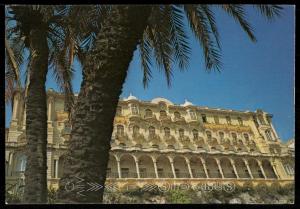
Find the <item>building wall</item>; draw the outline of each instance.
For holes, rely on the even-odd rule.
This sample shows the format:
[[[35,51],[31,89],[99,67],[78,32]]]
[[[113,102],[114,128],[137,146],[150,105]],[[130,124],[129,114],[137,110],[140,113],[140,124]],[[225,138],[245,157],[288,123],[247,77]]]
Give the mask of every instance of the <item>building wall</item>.
[[[109,165],[112,179],[118,178],[125,168],[129,168],[129,177],[134,178],[149,176],[160,179],[160,174],[165,173],[166,178],[174,178],[177,172],[179,178],[206,178],[211,176],[218,179],[226,178],[245,179],[251,179],[251,176],[259,176],[258,171],[268,176],[275,176],[277,180],[293,180],[294,176],[286,172],[285,164],[289,164],[293,169],[294,163],[294,157],[289,154],[287,146],[281,143],[271,121],[272,115],[260,110],[254,112],[217,109],[195,106],[186,101],[184,105],[176,105],[163,98],[157,98],[151,101],[140,101],[131,96],[129,98],[119,101],[119,106],[122,110],[117,112],[114,123],[114,130],[112,134],[112,140],[111,159]],[[67,115],[64,111],[64,97],[51,90],[48,93],[48,128],[47,175],[50,185],[56,183],[62,172],[61,167],[62,160],[60,158],[66,149],[66,143],[69,139],[70,128],[67,122]],[[13,170],[18,163],[18,154],[26,144],[25,133],[25,113],[22,107],[23,101],[17,96],[14,102],[13,116],[7,136],[6,147],[6,160],[8,164],[8,171]],[[267,161],[271,166],[261,168],[259,164]],[[54,160],[56,160],[59,174],[55,177],[55,167]],[[170,136],[165,135],[165,127],[170,128]],[[146,109],[152,110],[152,116],[146,116]],[[151,135],[149,128],[155,127],[155,134]],[[264,131],[270,130],[271,138],[270,140]],[[132,133],[135,126],[139,127],[138,133]],[[198,138],[194,137],[193,130],[198,130]],[[129,154],[129,150],[135,150],[137,154]],[[232,123],[228,124],[226,117],[230,117]],[[196,118],[191,116],[190,111],[195,112]],[[207,136],[207,131],[211,131],[211,138]],[[183,136],[180,135],[180,129],[184,130]],[[181,117],[174,117],[178,111]],[[249,139],[244,138],[244,134],[248,134]],[[123,131],[117,130],[122,125]],[[161,111],[167,112],[165,117]],[[9,159],[13,152],[13,160]],[[206,121],[202,120],[205,113]],[[214,121],[217,115],[219,121]],[[238,119],[242,118],[242,125]],[[224,133],[223,140],[220,133]],[[232,134],[236,134],[236,141]],[[137,108],[135,113],[133,105]],[[118,169],[118,162],[121,168]]]

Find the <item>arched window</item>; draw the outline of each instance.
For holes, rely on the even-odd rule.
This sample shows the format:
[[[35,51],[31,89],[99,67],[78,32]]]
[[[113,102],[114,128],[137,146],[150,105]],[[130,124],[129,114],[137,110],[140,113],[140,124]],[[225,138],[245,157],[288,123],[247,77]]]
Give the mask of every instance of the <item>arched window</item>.
[[[139,133],[139,126],[135,125],[134,127],[133,125],[133,135],[135,135]]]
[[[179,129],[179,134],[180,138],[183,138],[184,136],[184,129]]]
[[[262,117],[264,116],[260,114],[259,116],[258,114],[258,118],[261,124],[264,125],[266,124],[264,118]]]
[[[155,134],[155,128],[152,126],[150,126],[149,129],[149,134],[150,136],[154,136]]]
[[[235,140],[237,139],[237,134],[235,133],[231,133],[232,138]]]
[[[152,112],[150,109],[146,109],[145,112],[145,117],[151,117],[153,113]]]
[[[226,116],[227,125],[228,123],[230,125],[231,124],[231,120],[230,116]]]
[[[170,135],[170,128],[166,127],[164,129],[164,133],[166,137],[169,137]]]
[[[214,122],[217,124],[219,124],[219,119],[217,115],[212,116],[214,117]]]
[[[166,111],[162,110],[160,112],[160,117],[166,117],[167,116]]]
[[[122,107],[121,106],[117,106],[117,112],[116,110],[117,115],[122,115]]]
[[[272,136],[272,134],[270,130],[266,130],[265,132],[267,139],[271,141],[274,140]]]
[[[206,135],[209,141],[210,139],[211,141],[212,135],[210,131],[206,131]]]
[[[203,123],[207,123],[207,119],[205,114],[201,114],[202,119]]]
[[[220,139],[223,140],[224,138],[224,132],[219,132]]]
[[[246,133],[243,134],[243,135],[246,142],[249,142],[249,135]]]
[[[131,111],[133,115],[138,115],[138,108],[136,104],[131,104]]]
[[[241,127],[243,125],[243,121],[241,117],[236,118],[238,119],[238,122]]]
[[[181,117],[180,113],[177,111],[175,112],[174,113],[174,117],[178,119],[179,118]]]
[[[117,135],[119,136],[123,136],[124,134],[124,126],[120,125],[117,125]]]
[[[231,133],[233,143],[236,144],[237,142],[237,134],[235,133]]]
[[[195,111],[191,110],[189,113],[192,120],[196,120],[197,119],[197,115],[196,115]]]
[[[198,131],[199,130],[193,129],[192,134],[193,132],[193,139],[198,139],[199,136]]]

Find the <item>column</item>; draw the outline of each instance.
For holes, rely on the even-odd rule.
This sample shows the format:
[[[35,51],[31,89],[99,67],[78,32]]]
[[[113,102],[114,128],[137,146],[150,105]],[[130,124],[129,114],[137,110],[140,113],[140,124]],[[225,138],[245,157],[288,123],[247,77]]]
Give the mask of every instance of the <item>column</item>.
[[[280,175],[279,177],[277,170],[276,169],[276,165],[273,161],[272,164],[271,162],[272,168],[278,180],[279,178],[280,180]]]
[[[252,180],[253,178],[253,176],[248,163],[247,160],[244,159],[244,162],[247,168],[249,174],[251,178]]]
[[[122,178],[121,173],[120,161],[121,160],[117,159],[117,164],[118,174],[119,178]]]
[[[23,123],[22,126],[23,124],[23,129],[26,129],[26,104],[23,111],[24,112],[23,117]]]
[[[157,165],[157,161],[155,160],[153,160],[155,173],[156,177],[157,179],[158,177]]]
[[[265,179],[267,178],[263,169],[262,164],[260,161],[258,163],[261,171]]]
[[[12,176],[13,172],[13,160],[14,154],[12,151],[9,155],[8,170],[8,175],[11,176]]]
[[[48,115],[47,119],[48,123],[51,123],[52,121],[52,107],[53,103],[52,105],[53,101],[53,98],[51,97],[49,97],[48,102]]]
[[[190,162],[187,158],[186,161],[188,167],[189,173],[191,178],[193,178],[192,169],[191,171]]]
[[[173,162],[173,159],[170,159],[171,166],[174,178],[177,178],[176,175]]]
[[[56,159],[55,162],[55,178],[58,178],[58,163],[59,159]]]
[[[204,170],[206,177],[209,178],[208,171],[207,173],[206,163],[204,159],[202,157],[201,160]]]
[[[18,109],[19,103],[19,92],[16,92],[16,93],[14,97],[14,102],[13,109],[12,120],[17,121],[17,117],[18,111],[19,107]]]
[[[136,159],[135,158],[136,170],[138,178],[140,178],[140,174],[138,160]]]
[[[221,174],[222,180],[224,177],[224,176],[220,163],[219,159],[216,159],[217,164],[220,172]]]
[[[237,171],[235,165],[234,161],[231,159],[230,161],[232,166],[234,170],[235,176],[236,174],[237,179],[239,179],[239,176]]]

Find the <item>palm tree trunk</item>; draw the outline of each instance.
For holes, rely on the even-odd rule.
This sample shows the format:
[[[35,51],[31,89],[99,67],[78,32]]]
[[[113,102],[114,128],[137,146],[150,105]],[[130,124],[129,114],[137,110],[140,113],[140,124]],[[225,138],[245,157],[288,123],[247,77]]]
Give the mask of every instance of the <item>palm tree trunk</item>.
[[[47,167],[46,160],[47,138],[47,112],[45,84],[46,80],[46,76],[48,69],[48,53],[49,53],[47,41],[47,35],[45,31],[39,28],[35,29],[32,29],[30,35],[30,46],[31,60],[29,74],[30,79],[26,99],[26,137],[27,141],[26,152],[27,160],[25,174],[24,203],[47,203]]]
[[[63,176],[60,181],[58,195],[59,202],[64,203],[84,202],[89,203],[102,203],[103,188],[96,191],[90,191],[92,187],[90,183],[96,183],[100,185],[104,185],[106,177],[106,171],[109,155],[111,136],[113,128],[113,122],[118,102],[127,73],[128,68],[134,52],[145,28],[151,10],[151,6],[112,6],[111,14],[103,23],[101,30],[97,36],[95,47],[90,54],[83,68],[83,80],[72,120],[72,128],[69,147],[68,151],[65,156],[65,161],[63,171]]]

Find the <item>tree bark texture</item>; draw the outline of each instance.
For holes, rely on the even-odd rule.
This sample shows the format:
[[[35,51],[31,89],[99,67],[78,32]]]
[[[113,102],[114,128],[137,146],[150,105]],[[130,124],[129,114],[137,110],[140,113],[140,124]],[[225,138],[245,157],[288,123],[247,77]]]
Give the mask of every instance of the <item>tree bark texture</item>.
[[[106,178],[106,171],[109,158],[110,144],[113,128],[113,123],[117,105],[127,73],[129,65],[139,41],[147,24],[147,20],[150,14],[151,6],[113,6],[109,17],[104,21],[100,31],[96,38],[95,46],[90,54],[86,63],[83,67],[83,80],[72,120],[72,128],[69,147],[65,157],[63,169],[63,175],[59,184],[58,199],[60,203],[74,203],[78,202],[87,203],[101,203],[104,189],[93,188],[92,184],[104,185]]]

